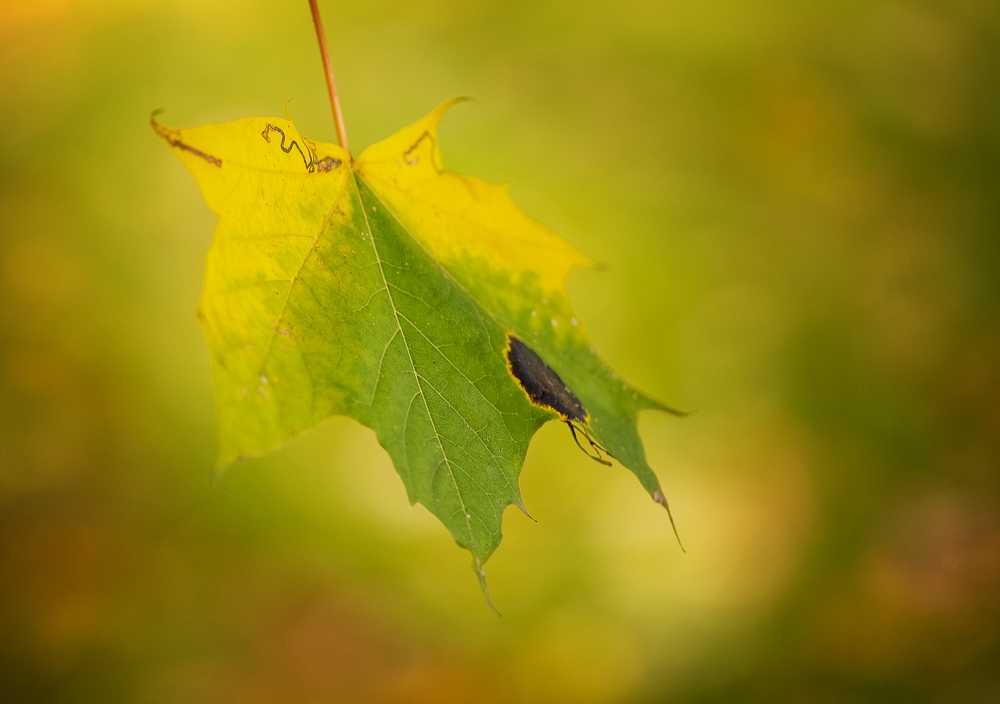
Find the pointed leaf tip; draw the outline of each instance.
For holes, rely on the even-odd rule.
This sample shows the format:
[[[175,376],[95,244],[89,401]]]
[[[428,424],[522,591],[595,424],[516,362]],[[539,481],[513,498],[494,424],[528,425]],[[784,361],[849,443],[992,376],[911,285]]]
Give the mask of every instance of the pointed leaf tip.
[[[467,96],[458,96],[445,101],[439,105],[424,119],[432,123],[435,128],[442,116],[449,110],[456,105],[463,102],[473,102],[474,98]]]
[[[663,493],[658,489],[652,493],[652,497],[655,502],[663,506],[667,512],[670,523],[676,539],[682,551],[686,553],[686,551],[680,539],[673,516],[667,501]]]
[[[489,607],[495,612],[497,616],[503,616],[496,607],[492,600],[487,583],[485,573],[482,562],[478,556],[474,555],[473,568],[482,593]]]
[[[537,523],[537,520],[533,518],[533,517],[527,509],[522,500],[519,498],[515,505],[516,505],[521,512],[526,516],[533,521]]]

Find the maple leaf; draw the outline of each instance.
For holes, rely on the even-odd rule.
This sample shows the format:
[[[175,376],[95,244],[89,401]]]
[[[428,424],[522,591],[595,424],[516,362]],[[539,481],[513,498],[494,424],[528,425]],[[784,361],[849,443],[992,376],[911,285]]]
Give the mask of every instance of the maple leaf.
[[[181,130],[170,129],[153,120],[153,126],[192,173],[219,221],[210,253],[198,314],[211,352],[218,417],[218,470],[240,458],[264,454],[334,414],[348,415],[374,430],[405,484],[411,503],[420,502],[442,521],[458,544],[470,550],[482,585],[482,565],[500,543],[503,511],[511,503],[524,508],[517,481],[531,437],[546,420],[567,421],[577,442],[599,462],[608,454],[632,471],[653,498],[667,507],[656,476],[648,466],[636,425],[638,410],[669,408],[633,388],[601,362],[571,307],[563,282],[571,269],[592,264],[562,238],[526,216],[511,200],[506,188],[442,169],[436,125],[453,100],[354,159],[341,146],[307,141],[289,120],[254,118]]]

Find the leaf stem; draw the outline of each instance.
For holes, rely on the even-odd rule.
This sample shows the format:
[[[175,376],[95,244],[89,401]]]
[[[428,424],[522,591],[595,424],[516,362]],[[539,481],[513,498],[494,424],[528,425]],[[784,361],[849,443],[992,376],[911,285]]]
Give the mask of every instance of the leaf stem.
[[[337,134],[338,142],[342,148],[349,152],[347,137],[333,72],[318,7],[317,0],[309,0],[313,20],[317,35],[330,100]]]

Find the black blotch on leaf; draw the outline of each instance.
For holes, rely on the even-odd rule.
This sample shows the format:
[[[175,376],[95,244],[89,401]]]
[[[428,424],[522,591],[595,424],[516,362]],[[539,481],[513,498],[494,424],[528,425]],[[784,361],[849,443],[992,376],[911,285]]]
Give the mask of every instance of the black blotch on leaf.
[[[507,354],[510,371],[535,405],[550,409],[561,415],[565,421],[586,422],[587,412],[581,401],[568,387],[554,370],[546,364],[536,352],[515,336],[509,335]]]

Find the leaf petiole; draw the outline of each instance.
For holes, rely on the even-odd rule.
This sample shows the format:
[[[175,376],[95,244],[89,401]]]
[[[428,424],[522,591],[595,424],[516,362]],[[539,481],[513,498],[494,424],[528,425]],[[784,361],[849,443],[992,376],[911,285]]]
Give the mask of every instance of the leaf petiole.
[[[349,152],[349,148],[336,85],[318,7],[317,0],[309,0],[311,12],[317,35],[330,100],[339,144],[344,150]]]

